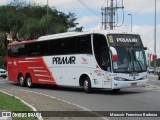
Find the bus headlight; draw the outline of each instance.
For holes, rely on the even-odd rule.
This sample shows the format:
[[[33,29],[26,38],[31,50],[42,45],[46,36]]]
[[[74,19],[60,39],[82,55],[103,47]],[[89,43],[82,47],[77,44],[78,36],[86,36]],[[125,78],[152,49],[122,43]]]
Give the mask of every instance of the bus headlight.
[[[121,81],[125,81],[125,79],[120,77],[115,77],[114,80]]]
[[[147,79],[147,74],[146,76],[142,77],[142,79]]]

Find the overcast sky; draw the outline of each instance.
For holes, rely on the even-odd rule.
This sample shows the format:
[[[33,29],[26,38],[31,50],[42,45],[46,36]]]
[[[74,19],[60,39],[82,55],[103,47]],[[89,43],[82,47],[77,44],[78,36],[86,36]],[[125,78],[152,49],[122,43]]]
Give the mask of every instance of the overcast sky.
[[[140,34],[144,44],[144,46],[148,46],[147,47],[154,50],[154,23],[155,3],[154,5],[155,0],[124,0],[124,23],[122,27],[119,27],[115,29],[118,30],[125,30],[129,31],[131,28],[131,17],[127,14],[132,14],[132,21],[133,24],[132,31]],[[84,30],[99,29],[100,29],[101,25],[101,8],[107,6],[107,0],[48,0],[49,4],[49,6],[54,6],[57,10],[65,13],[69,13],[69,11],[76,14],[77,22],[79,23],[79,27],[83,26]],[[157,10],[156,8],[157,14],[157,50],[157,54],[159,58],[160,56],[160,0],[156,0],[157,2]],[[41,5],[45,5],[47,4],[47,0],[25,0],[28,1],[34,2]],[[119,20],[119,25],[123,21],[122,17],[123,13],[119,8],[118,12]],[[0,0],[0,5],[4,5],[11,0]],[[121,5],[122,0],[114,0],[114,2],[118,1],[117,2],[120,7]],[[87,7],[83,6],[80,2],[84,2]]]

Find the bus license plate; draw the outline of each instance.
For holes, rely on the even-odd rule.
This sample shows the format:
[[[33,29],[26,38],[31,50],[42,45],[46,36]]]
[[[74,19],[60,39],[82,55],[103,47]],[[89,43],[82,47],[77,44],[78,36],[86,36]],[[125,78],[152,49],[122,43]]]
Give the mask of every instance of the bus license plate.
[[[137,85],[137,83],[131,83],[131,87],[136,87]]]

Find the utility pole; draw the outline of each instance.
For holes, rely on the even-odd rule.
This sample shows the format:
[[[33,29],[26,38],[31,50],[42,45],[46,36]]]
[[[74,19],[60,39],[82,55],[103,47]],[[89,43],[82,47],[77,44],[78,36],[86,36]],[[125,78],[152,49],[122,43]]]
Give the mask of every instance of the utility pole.
[[[132,14],[128,14],[130,17],[131,15],[131,33],[132,31]]]
[[[123,9],[124,8],[123,5],[123,0],[122,1],[122,6],[118,7],[116,2],[116,6],[114,6],[114,1],[112,0],[110,0],[110,4],[109,7],[107,3],[107,7],[103,7],[101,8],[102,12],[102,27],[106,30],[107,29],[107,25],[108,25],[110,30],[113,30],[115,26],[116,28],[117,26],[115,24],[115,13],[117,9]]]
[[[115,14],[114,15],[115,11],[113,5],[113,0],[111,0],[111,3],[110,12],[111,10],[110,15],[110,23],[109,21],[110,26],[110,30],[113,30],[113,25],[114,23],[113,18]]]
[[[154,22],[154,52],[156,56],[156,0],[155,1],[155,9]],[[156,75],[156,60],[155,58],[154,65],[154,72]]]
[[[46,23],[46,34],[48,34],[48,0],[47,1],[47,10]]]
[[[107,27],[107,7],[101,9],[102,11],[102,28],[103,26],[106,31]],[[103,13],[103,11],[104,11],[104,12]]]

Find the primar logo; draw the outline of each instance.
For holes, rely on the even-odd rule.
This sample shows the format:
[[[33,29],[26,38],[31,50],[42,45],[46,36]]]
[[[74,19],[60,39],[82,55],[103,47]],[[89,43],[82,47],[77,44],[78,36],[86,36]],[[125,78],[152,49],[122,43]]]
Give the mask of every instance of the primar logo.
[[[75,56],[72,56],[68,57],[53,57],[53,64],[75,64],[76,57]]]
[[[135,38],[116,38],[117,42],[137,42],[139,41]]]
[[[135,76],[139,76],[139,74],[137,73],[133,73],[131,74],[128,75],[132,77]]]
[[[137,73],[133,73],[128,75],[134,78],[132,79],[136,79],[137,78],[135,77],[140,75]]]

